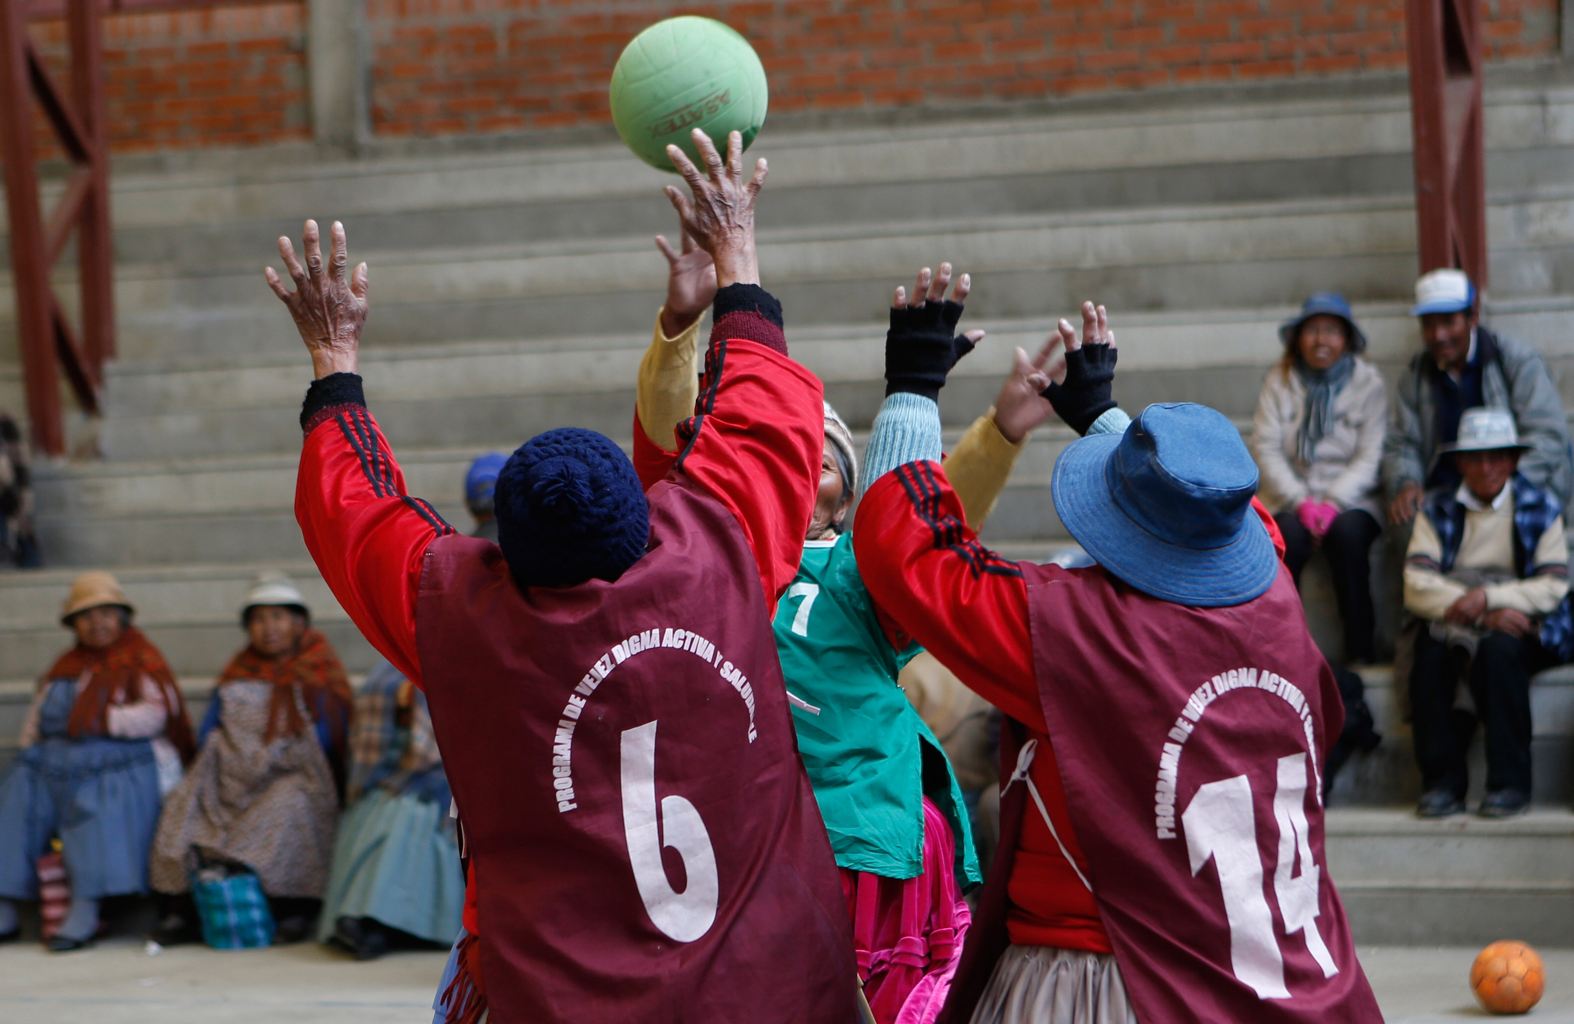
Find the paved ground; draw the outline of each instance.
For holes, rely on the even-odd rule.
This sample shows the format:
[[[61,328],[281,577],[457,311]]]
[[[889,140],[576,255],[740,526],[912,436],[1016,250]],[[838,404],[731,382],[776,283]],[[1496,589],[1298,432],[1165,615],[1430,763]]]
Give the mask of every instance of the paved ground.
[[[214,952],[202,947],[181,947],[149,957],[139,943],[115,939],[74,955],[49,955],[32,943],[0,949],[0,1020],[10,1024],[181,1024],[222,1020],[231,1024],[320,1024],[346,1022],[414,1024],[431,1020],[427,1007],[444,958],[440,953],[398,953],[371,964],[358,964],[322,948],[304,945],[251,952]],[[1466,979],[1475,950],[1370,948],[1361,955],[1390,1024],[1422,1024],[1487,1018],[1475,1005]],[[1542,1024],[1574,1024],[1574,949],[1542,951],[1551,981],[1547,995],[1529,1018]]]

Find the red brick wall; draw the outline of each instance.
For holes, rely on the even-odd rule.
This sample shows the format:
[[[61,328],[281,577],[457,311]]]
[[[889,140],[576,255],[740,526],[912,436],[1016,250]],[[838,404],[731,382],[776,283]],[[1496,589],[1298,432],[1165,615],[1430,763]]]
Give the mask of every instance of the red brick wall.
[[[365,0],[372,46],[371,93],[373,132],[398,136],[533,130],[604,122],[609,71],[625,42],[646,24],[676,12],[720,17],[752,38],[768,70],[773,112],[1023,100],[1155,87],[1397,71],[1405,65],[1404,0],[759,0],[678,4],[649,0]],[[309,137],[304,0],[281,0],[191,11],[106,17],[104,35],[110,132],[117,152],[252,143]],[[1495,61],[1553,56],[1559,43],[1558,0],[1481,0],[1489,55]],[[52,64],[65,52],[64,25],[37,22],[33,34]]]
[[[304,0],[282,1],[160,13],[109,15],[102,20],[108,134],[117,153],[201,146],[245,145],[311,136],[306,74]],[[65,59],[68,47],[64,22],[35,22],[30,31],[61,87],[69,91]]]
[[[1015,100],[1205,83],[1343,75],[1405,67],[1404,0],[752,0],[683,4],[635,0],[368,0],[374,48],[373,129],[383,135],[442,134],[547,128],[608,120],[605,85],[618,53],[630,37],[653,20],[674,13],[699,13],[722,19],[752,39],[768,71],[772,112]],[[1551,56],[1558,46],[1558,0],[1481,0],[1489,55],[1494,60]]]

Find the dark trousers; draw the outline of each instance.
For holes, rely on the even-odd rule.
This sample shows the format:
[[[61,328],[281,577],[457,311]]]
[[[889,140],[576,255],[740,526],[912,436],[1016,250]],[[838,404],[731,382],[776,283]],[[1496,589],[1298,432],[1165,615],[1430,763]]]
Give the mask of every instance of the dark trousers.
[[[1463,800],[1468,782],[1466,755],[1478,718],[1485,727],[1488,791],[1516,789],[1528,794],[1531,789],[1531,750],[1532,724],[1529,697],[1531,674],[1549,661],[1534,636],[1522,639],[1494,630],[1480,640],[1473,660],[1462,648],[1448,646],[1433,638],[1427,624],[1423,624],[1417,638],[1410,686],[1415,750],[1425,790],[1448,788]],[[1477,709],[1474,716],[1454,708],[1456,687],[1461,678],[1467,679]]]
[[[1381,533],[1381,526],[1373,516],[1362,510],[1349,508],[1337,516],[1321,544],[1330,566],[1337,607],[1343,625],[1345,662],[1375,662],[1374,630],[1375,616],[1370,579],[1370,547]],[[1303,567],[1319,544],[1291,509],[1275,517],[1286,543],[1285,562],[1298,586]]]

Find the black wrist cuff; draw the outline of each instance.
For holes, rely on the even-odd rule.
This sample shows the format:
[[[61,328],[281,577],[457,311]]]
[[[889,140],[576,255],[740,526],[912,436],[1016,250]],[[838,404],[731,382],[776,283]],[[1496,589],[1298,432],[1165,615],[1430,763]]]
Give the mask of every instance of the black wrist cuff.
[[[300,416],[300,422],[304,432],[309,433],[321,420],[326,411],[338,406],[349,405],[366,406],[362,376],[353,373],[339,372],[313,381],[307,391]]]
[[[925,397],[938,402],[938,396],[942,385],[937,384],[927,381],[912,379],[887,380],[885,393],[887,397],[895,393],[909,393]]]
[[[759,285],[753,284],[733,284],[719,290],[714,300],[714,321],[719,321],[728,314],[739,312],[756,314],[763,317],[779,328],[785,328],[781,304],[777,299]]]

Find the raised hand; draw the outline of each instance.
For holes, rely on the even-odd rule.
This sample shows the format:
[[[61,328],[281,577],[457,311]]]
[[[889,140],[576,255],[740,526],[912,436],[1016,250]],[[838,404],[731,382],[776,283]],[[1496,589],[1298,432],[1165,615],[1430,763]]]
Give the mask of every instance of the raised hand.
[[[348,275],[347,238],[343,224],[335,220],[331,227],[331,265],[324,266],[317,222],[308,218],[303,227],[303,247],[307,263],[303,269],[287,236],[277,239],[281,259],[297,290],[289,291],[271,266],[264,269],[267,283],[289,311],[312,358],[315,376],[321,378],[337,372],[358,372],[358,351],[360,336],[368,314],[368,269],[363,261]]]
[[[751,179],[743,179],[741,134],[735,131],[728,135],[726,164],[703,129],[695,128],[692,136],[706,169],[703,174],[677,146],[668,145],[667,155],[689,186],[692,196],[686,196],[674,185],[663,189],[678,213],[685,232],[714,259],[719,287],[737,284],[759,284],[754,232],[756,203],[769,171],[765,158],[757,159]]]
[[[698,247],[691,236],[680,225],[681,251],[676,251],[664,236],[656,235],[655,244],[669,264],[667,292],[662,313],[662,331],[669,338],[674,337],[695,322],[712,303],[718,288],[716,267],[709,253]]]
[[[1086,300],[1082,305],[1083,330],[1079,337],[1069,322],[1063,319],[1059,322],[1057,338],[1067,351],[1063,382],[1051,382],[1042,393],[1062,419],[1080,434],[1085,434],[1099,416],[1116,406],[1112,392],[1117,353],[1113,331],[1109,328],[1107,311],[1104,306]]]
[[[1053,408],[1042,393],[1052,382],[1051,360],[1064,341],[1057,332],[1050,335],[1036,355],[1030,358],[1025,350],[1019,347],[1015,349],[1012,369],[1006,378],[995,400],[994,420],[997,428],[1008,441],[1016,445],[1053,414]]]
[[[952,279],[952,264],[942,262],[937,275],[928,267],[921,268],[911,297],[904,287],[898,287],[894,293],[886,345],[886,367],[887,393],[908,392],[936,399],[955,363],[972,350],[985,335],[983,330],[973,330],[960,335],[954,334],[972,283],[968,274],[961,275],[949,300],[944,297]]]

